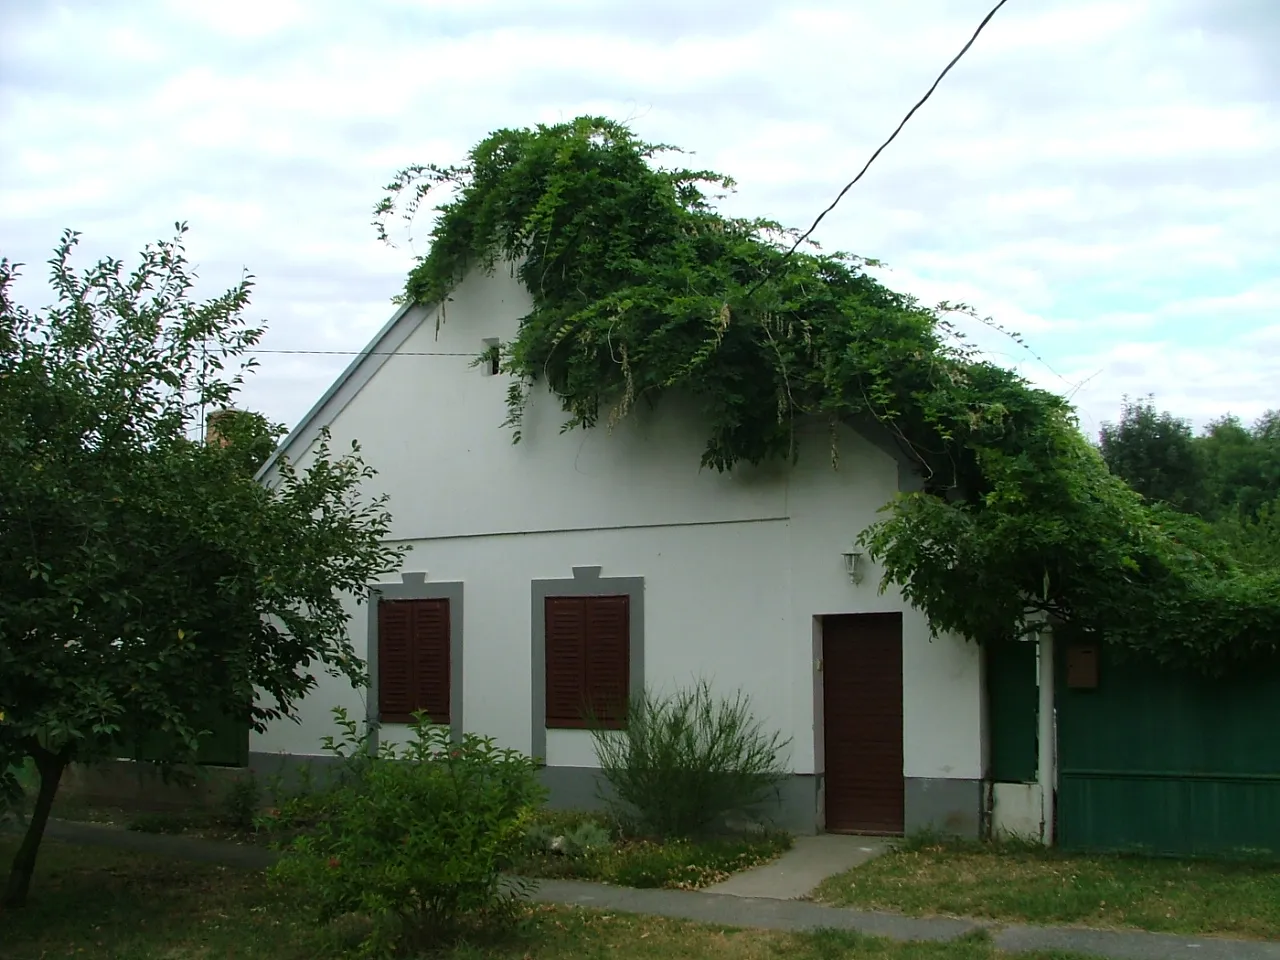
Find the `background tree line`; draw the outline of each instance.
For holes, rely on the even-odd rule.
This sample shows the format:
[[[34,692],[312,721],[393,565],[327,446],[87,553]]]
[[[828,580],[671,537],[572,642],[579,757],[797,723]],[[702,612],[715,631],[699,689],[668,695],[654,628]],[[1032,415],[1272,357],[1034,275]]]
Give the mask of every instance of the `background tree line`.
[[[1280,568],[1280,409],[1270,410],[1251,425],[1231,414],[1215,419],[1197,434],[1189,421],[1157,408],[1151,397],[1125,401],[1119,421],[1102,425],[1099,448],[1110,469],[1145,497],[1206,521],[1227,542],[1239,563],[1251,569]]]

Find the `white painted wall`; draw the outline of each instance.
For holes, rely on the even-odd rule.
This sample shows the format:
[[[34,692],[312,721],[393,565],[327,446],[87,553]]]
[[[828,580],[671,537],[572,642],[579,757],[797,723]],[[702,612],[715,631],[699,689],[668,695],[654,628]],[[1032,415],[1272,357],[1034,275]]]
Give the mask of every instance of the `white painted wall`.
[[[981,660],[977,645],[947,635],[932,640],[926,616],[906,603],[896,589],[877,595],[882,570],[864,561],[867,572],[861,585],[850,585],[840,556],[862,530],[876,520],[879,509],[893,498],[897,489],[896,462],[853,431],[840,433],[838,469],[833,469],[826,431],[815,428],[802,437],[802,457],[797,469],[786,479],[791,544],[793,701],[792,725],[796,730],[813,723],[813,617],[824,614],[903,611],[904,735],[904,776],[912,778],[982,778],[981,695]]]
[[[511,431],[501,426],[507,415],[507,376],[492,377],[470,364],[488,338],[510,339],[530,306],[528,294],[501,269],[492,277],[472,276],[457,289],[437,333],[435,310],[332,424],[335,450],[358,438],[365,449],[366,459],[380,471],[379,488],[390,495],[395,518],[393,536],[399,539],[707,521],[785,516],[785,486],[774,481],[785,472],[779,467],[723,475],[697,472],[705,436],[675,401],[665,401],[656,415],[629,418],[610,433],[607,428],[560,434],[566,416],[549,393],[533,399],[523,426],[524,441],[513,446]]]
[[[931,641],[923,615],[906,607],[896,591],[878,596],[879,571],[869,566],[862,584],[850,584],[841,555],[896,491],[897,465],[890,456],[850,430],[839,433],[839,470],[833,470],[825,428],[804,437],[800,465],[741,469],[725,475],[698,469],[706,433],[688,407],[669,399],[609,430],[558,432],[564,417],[553,397],[540,391],[528,405],[522,443],[513,446],[504,421],[507,380],[469,366],[485,338],[511,338],[529,305],[528,295],[504,270],[491,278],[472,276],[456,292],[438,333],[432,314],[342,412],[330,415],[335,450],[360,440],[366,460],[380,472],[369,492],[389,494],[396,538],[412,546],[403,568],[465,583],[463,716],[465,727],[526,751],[531,743],[531,661],[530,580],[572,576],[572,566],[600,565],[604,576],[645,577],[645,681],[660,688],[702,677],[751,694],[758,715],[793,739],[790,764],[798,774],[821,769],[815,752],[814,655],[815,616],[904,609],[905,776],[974,778],[981,777],[980,661],[975,647],[947,637]],[[363,717],[360,698],[341,682],[322,676],[320,689],[302,705],[300,724],[278,724],[251,744],[256,751],[314,754],[330,729],[328,707],[338,701]],[[587,733],[550,731],[546,759],[556,765],[593,765],[594,753]],[[352,637],[358,651],[366,648],[366,614],[353,608]],[[463,353],[469,356],[419,356],[415,353]]]
[[[995,783],[991,785],[992,791],[992,833],[997,836],[1012,837],[1028,840],[1042,841],[1044,824],[1041,787],[1035,783]]]

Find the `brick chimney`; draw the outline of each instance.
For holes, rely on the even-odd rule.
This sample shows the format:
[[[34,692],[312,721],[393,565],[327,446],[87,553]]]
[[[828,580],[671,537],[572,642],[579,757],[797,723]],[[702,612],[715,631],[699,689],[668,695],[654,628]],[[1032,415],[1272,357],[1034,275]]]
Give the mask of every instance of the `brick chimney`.
[[[205,441],[209,444],[217,444],[224,447],[230,442],[219,430],[219,424],[240,412],[233,408],[225,408],[210,412],[206,417]]]

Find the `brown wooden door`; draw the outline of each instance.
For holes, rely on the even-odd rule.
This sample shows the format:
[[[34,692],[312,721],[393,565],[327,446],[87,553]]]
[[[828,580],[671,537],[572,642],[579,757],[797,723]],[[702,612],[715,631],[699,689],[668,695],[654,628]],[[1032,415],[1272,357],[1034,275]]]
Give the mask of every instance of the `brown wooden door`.
[[[901,835],[904,827],[902,639],[901,614],[862,614],[823,617],[823,690],[826,828],[830,831]]]

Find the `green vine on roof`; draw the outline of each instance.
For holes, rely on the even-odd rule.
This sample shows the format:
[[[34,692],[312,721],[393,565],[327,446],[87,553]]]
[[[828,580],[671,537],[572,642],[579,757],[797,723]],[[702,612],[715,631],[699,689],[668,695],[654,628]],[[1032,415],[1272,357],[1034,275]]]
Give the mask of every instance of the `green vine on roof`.
[[[589,117],[555,125],[497,131],[475,147],[461,166],[418,165],[401,170],[374,212],[381,237],[396,210],[412,221],[424,201],[444,191],[428,254],[411,270],[403,296],[412,302],[442,305],[466,274],[512,260],[534,303],[513,342],[503,345],[503,370],[514,377],[508,401],[516,440],[528,392],[540,381],[560,398],[571,429],[613,423],[673,390],[695,399],[709,428],[702,465],[719,470],[797,456],[797,426],[812,420],[887,431],[922,476],[923,490],[898,497],[861,540],[904,594],[927,613],[935,629],[985,640],[1024,635],[1045,614],[1159,660],[1215,672],[1280,651],[1280,574],[1244,574],[1197,521],[1155,509],[1109,472],[1079,429],[1066,401],[977,356],[958,327],[965,305],[928,306],[887,288],[866,271],[875,261],[814,249],[785,258],[782,244],[796,235],[773,221],[724,216],[713,207],[734,181],[710,171],[658,165],[675,148],[640,141],[621,123]]]

